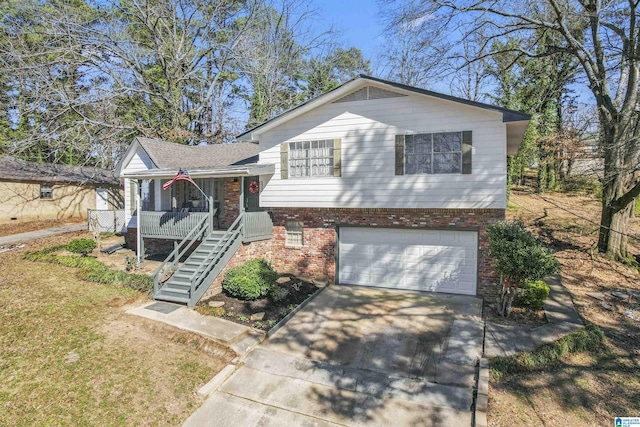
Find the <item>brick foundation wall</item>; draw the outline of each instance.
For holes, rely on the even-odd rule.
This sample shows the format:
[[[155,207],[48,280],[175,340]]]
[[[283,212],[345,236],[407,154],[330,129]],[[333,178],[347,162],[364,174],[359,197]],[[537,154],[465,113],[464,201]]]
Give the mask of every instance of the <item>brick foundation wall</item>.
[[[348,209],[326,208],[272,208],[267,210],[272,214],[274,226],[272,239],[242,245],[235,255],[206,293],[205,298],[220,292],[222,279],[227,270],[250,259],[262,257],[271,263],[278,272],[310,277],[335,283],[336,227],[343,226],[405,227],[415,229],[479,230],[478,275],[478,296],[489,298],[495,295],[495,275],[488,254],[488,237],[485,227],[493,222],[505,219],[505,211],[500,209]],[[285,225],[287,220],[300,221],[304,223],[304,247],[287,247],[285,243]],[[239,209],[238,204],[231,201],[224,217],[233,221],[236,217],[231,209]],[[132,242],[135,248],[135,229],[129,229],[127,234]],[[239,192],[239,184],[229,180],[229,191],[233,191],[232,186],[236,186]],[[152,253],[149,242],[145,239],[147,253]],[[158,242],[169,244],[171,249],[174,242],[166,240]]]
[[[342,225],[388,227],[408,227],[414,229],[424,229],[479,230],[478,275],[478,296],[487,297],[493,296],[495,291],[493,284],[496,278],[487,254],[488,248],[488,237],[485,227],[493,222],[505,219],[505,211],[500,209],[346,209],[324,208],[271,208],[274,227],[271,247],[274,267],[280,272],[312,277],[327,280],[332,284],[335,280],[336,228]],[[304,225],[304,246],[299,248],[285,246],[285,224],[287,220],[302,221]]]

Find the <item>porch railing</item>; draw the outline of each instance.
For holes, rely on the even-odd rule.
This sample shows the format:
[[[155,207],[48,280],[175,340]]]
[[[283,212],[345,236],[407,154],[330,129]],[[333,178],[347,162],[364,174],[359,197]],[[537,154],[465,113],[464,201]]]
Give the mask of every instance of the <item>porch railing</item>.
[[[210,212],[164,212],[142,211],[140,220],[142,237],[149,238],[182,239],[188,235],[204,218],[210,218]]]
[[[268,212],[244,212],[243,225],[242,229],[243,233],[243,242],[251,242],[261,240],[269,239],[272,237],[273,225],[271,218]]]
[[[180,261],[193,246],[196,240],[201,240],[208,234],[209,224],[209,215],[205,213],[190,231],[186,235],[180,243],[176,244],[172,252],[167,257],[158,267],[153,273],[154,285],[154,295],[158,293],[161,283],[165,277],[177,269],[177,266]]]

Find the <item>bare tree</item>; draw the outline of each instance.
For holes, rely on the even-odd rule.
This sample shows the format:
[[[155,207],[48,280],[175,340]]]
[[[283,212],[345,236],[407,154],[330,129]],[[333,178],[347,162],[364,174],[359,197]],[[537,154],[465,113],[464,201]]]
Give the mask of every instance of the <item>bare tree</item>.
[[[411,2],[403,13],[404,19],[413,19],[427,15],[435,19],[466,23],[455,28],[463,29],[463,38],[481,31],[486,35],[484,45],[509,38],[517,40],[517,45],[504,43],[505,48],[518,56],[533,58],[567,53],[576,58],[592,92],[600,123],[599,144],[604,154],[604,170],[601,224],[597,249],[616,259],[628,259],[627,226],[633,201],[640,193],[640,127],[637,107],[640,58],[640,42],[636,1],[613,0],[604,2],[599,0],[571,1],[550,0],[535,2],[520,0],[433,0],[429,2]],[[541,38],[547,38],[547,47],[543,52],[536,49]],[[501,51],[482,54],[474,60],[479,60]],[[396,2],[406,6],[406,2]]]
[[[447,27],[454,24],[448,20],[433,19],[432,11],[425,6],[421,14],[415,13],[410,2],[406,5],[391,1],[383,1],[381,15],[386,24],[384,33],[386,37],[379,58],[380,68],[379,73],[386,78],[409,85],[423,87],[436,83],[444,78],[450,77],[454,71],[450,54],[451,41],[448,37]]]
[[[306,57],[314,50],[329,44],[333,35],[332,30],[316,32],[311,24],[317,17],[317,12],[307,0],[284,0],[277,3],[266,3],[257,10],[255,18],[246,35],[236,49],[235,58],[239,69],[249,87],[246,97],[249,102],[249,118],[248,127],[261,123],[299,103],[304,97],[300,83],[303,77]]]

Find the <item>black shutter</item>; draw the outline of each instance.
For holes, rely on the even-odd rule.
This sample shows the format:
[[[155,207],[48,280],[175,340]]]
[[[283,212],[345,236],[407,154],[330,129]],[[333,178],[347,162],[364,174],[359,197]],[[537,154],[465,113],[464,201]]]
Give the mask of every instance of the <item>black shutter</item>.
[[[472,174],[472,131],[462,131],[462,174]]]
[[[404,175],[404,165],[405,161],[404,157],[404,149],[405,135],[396,135],[395,142],[395,175]]]
[[[288,179],[288,154],[289,144],[287,143],[282,143],[280,144],[281,154],[281,179]]]
[[[341,139],[333,139],[333,177],[341,177]]]

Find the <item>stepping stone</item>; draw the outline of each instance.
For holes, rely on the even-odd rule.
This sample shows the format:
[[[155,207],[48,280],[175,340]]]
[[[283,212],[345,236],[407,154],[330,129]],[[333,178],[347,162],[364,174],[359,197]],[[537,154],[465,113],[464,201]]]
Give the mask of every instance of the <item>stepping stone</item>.
[[[262,320],[265,316],[265,312],[257,312],[259,313],[255,313],[250,316],[250,320],[254,321],[258,321]]]
[[[627,300],[629,299],[629,295],[625,293],[619,292],[611,292],[611,295],[615,297],[623,300]]]
[[[605,301],[606,300],[606,296],[602,293],[598,292],[593,292],[595,293],[587,293],[585,294],[593,298],[601,301]]]
[[[210,301],[209,303],[208,301],[208,306],[214,308],[216,308],[221,307],[225,305],[225,302],[221,301]]]

